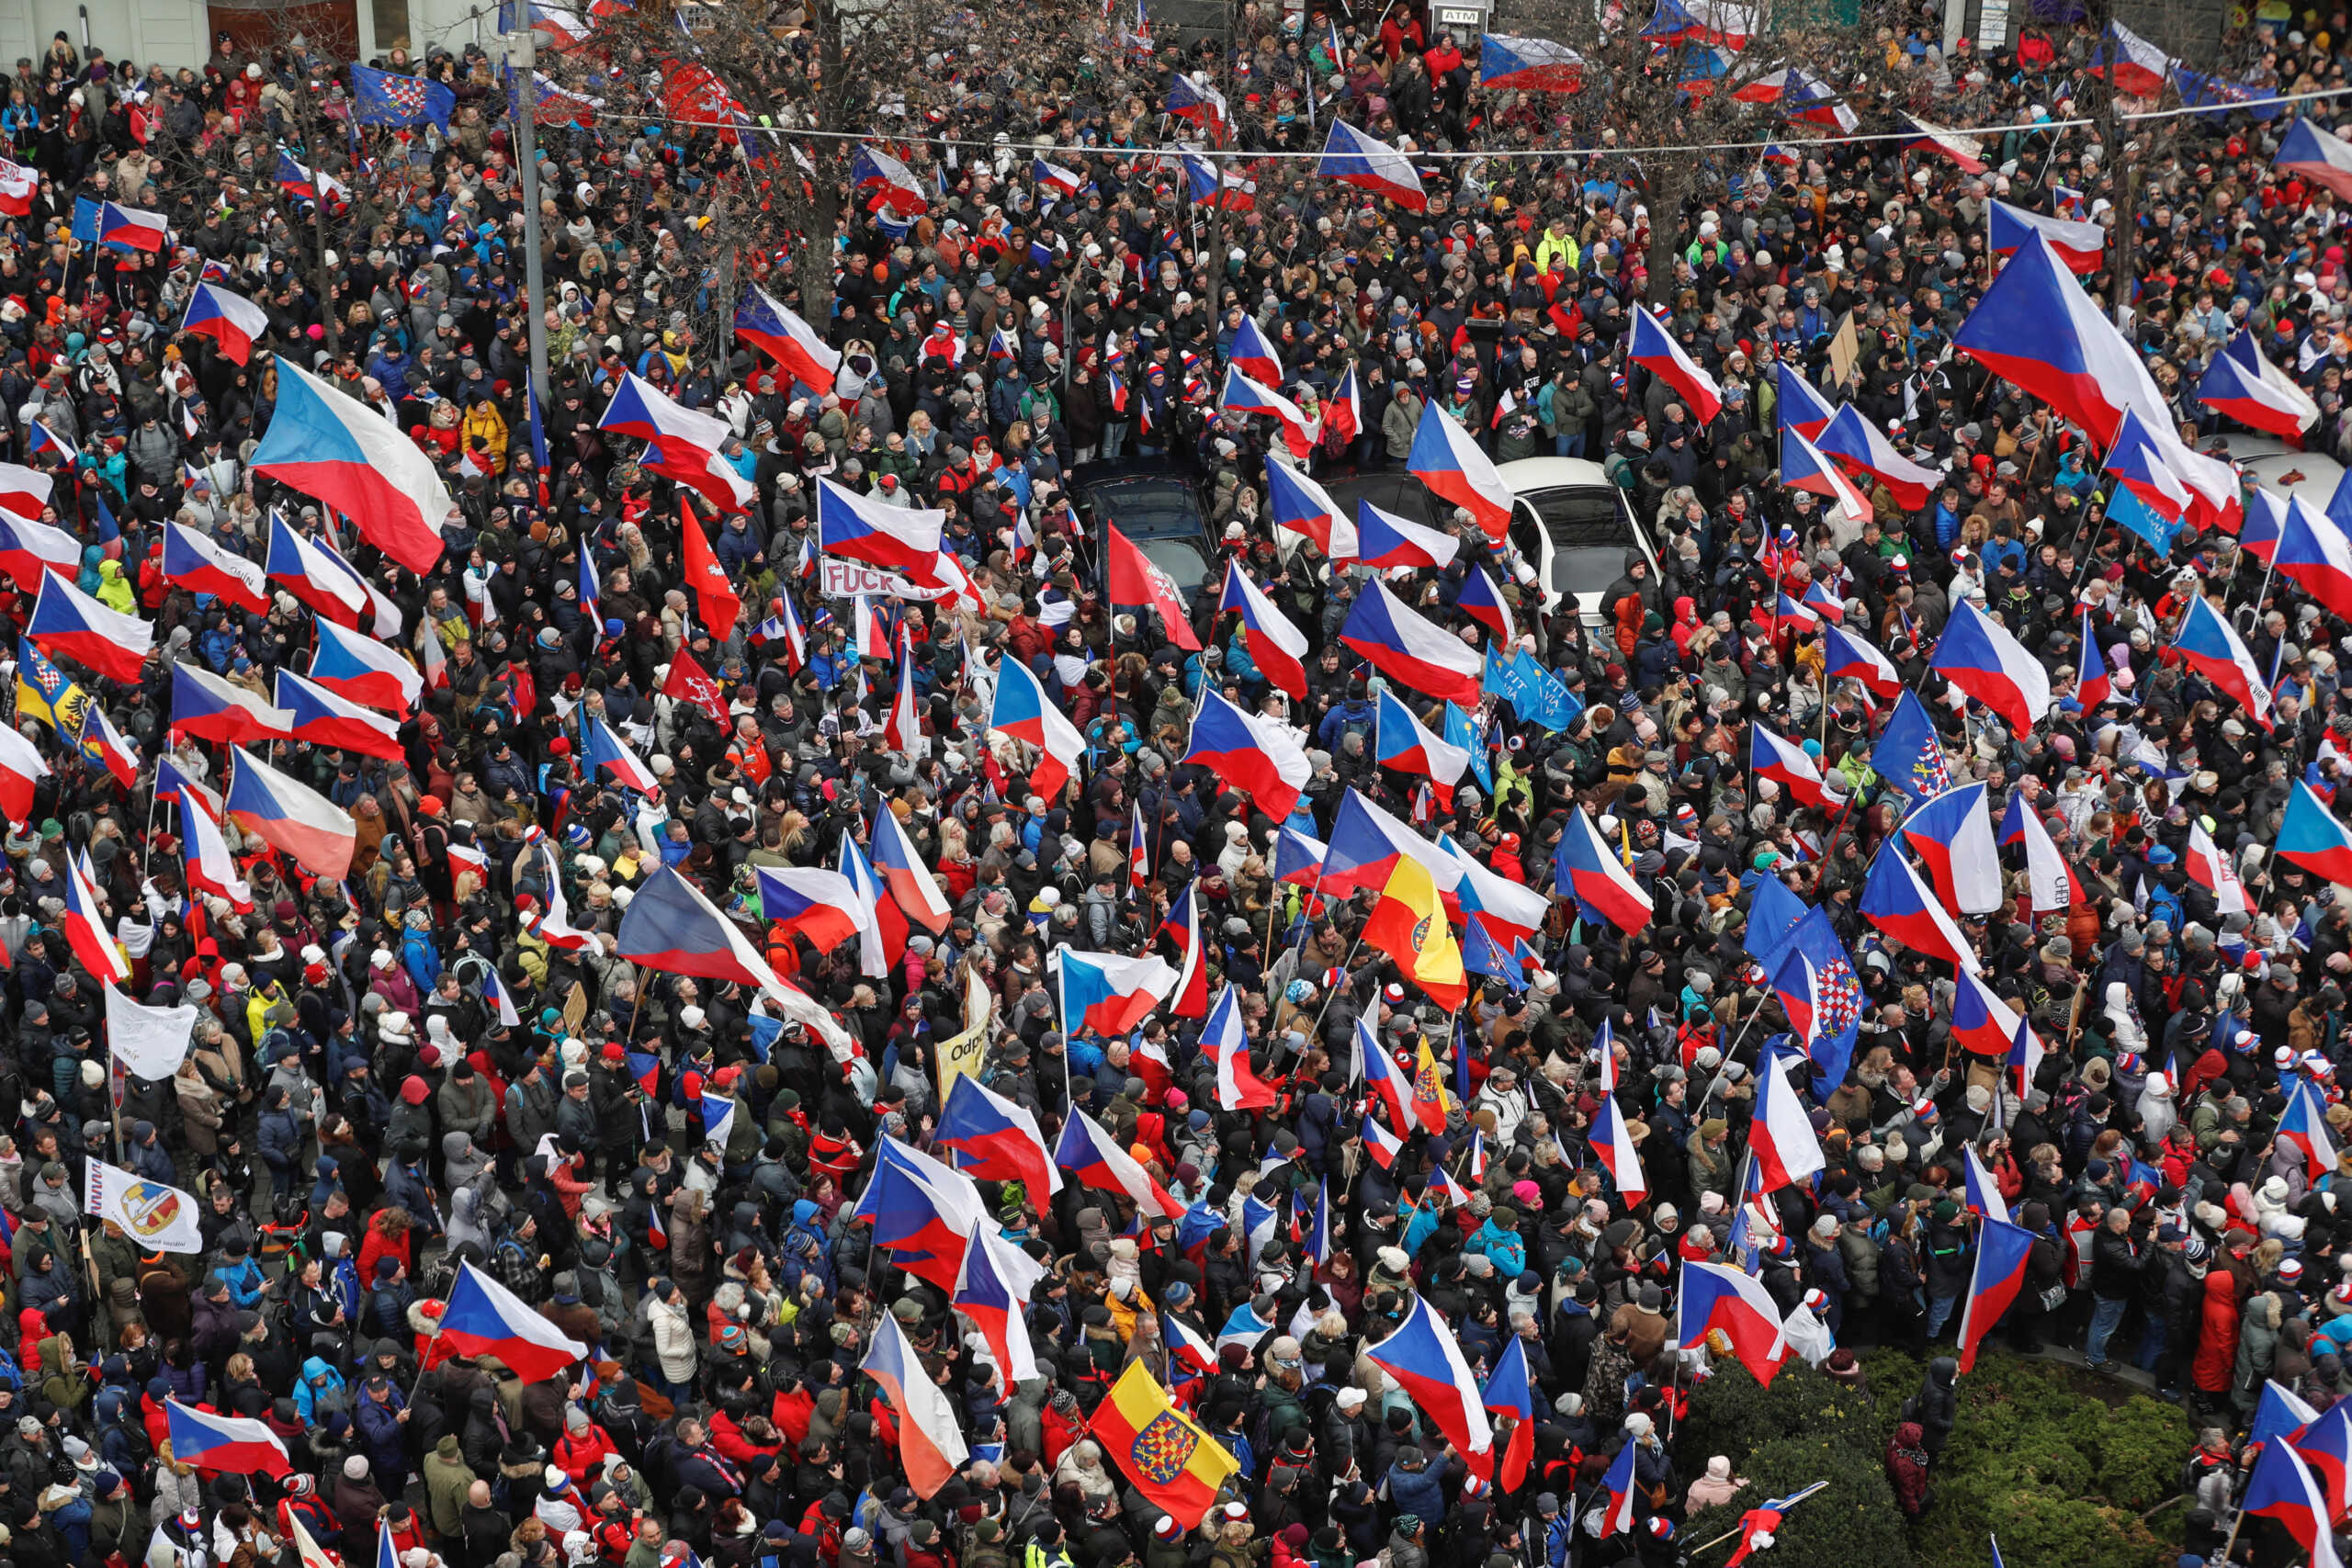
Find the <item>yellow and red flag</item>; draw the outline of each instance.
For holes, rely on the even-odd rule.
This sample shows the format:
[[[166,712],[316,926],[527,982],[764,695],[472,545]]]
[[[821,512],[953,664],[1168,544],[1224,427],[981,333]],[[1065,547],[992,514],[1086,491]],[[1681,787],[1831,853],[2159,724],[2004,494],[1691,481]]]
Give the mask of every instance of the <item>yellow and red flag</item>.
[[[1398,855],[1363,937],[1389,956],[1413,982],[1442,1007],[1453,1011],[1462,1006],[1467,996],[1464,965],[1446,912],[1429,869],[1410,855]]]
[[[1091,1416],[1091,1431],[1108,1455],[1153,1505],[1174,1517],[1186,1529],[1196,1528],[1216,1502],[1225,1481],[1240,1468],[1234,1457],[1204,1430],[1177,1410],[1168,1393],[1140,1361],[1131,1362]]]

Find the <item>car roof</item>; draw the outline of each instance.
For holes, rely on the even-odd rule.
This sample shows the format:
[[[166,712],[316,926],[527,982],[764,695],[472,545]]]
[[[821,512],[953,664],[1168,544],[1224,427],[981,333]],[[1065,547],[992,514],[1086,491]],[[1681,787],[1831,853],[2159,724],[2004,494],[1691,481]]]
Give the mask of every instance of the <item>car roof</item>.
[[[1500,464],[1498,472],[1514,492],[1522,493],[1555,489],[1610,484],[1601,465],[1589,459],[1553,457],[1535,457]]]
[[[1138,461],[1083,464],[1069,472],[1069,489],[1089,510],[1108,509],[1123,533],[1132,538],[1206,537],[1206,518],[1189,479],[1159,463]]]

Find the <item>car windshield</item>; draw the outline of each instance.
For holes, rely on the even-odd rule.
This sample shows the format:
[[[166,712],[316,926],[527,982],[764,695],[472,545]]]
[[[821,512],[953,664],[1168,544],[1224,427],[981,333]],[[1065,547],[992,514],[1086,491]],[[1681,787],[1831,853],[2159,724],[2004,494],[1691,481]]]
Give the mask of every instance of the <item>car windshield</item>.
[[[1623,574],[1624,552],[1634,546],[1634,538],[1615,491],[1606,486],[1586,486],[1521,494],[1513,520],[1513,536],[1522,553],[1535,559],[1535,531],[1538,522],[1553,542],[1550,587],[1566,594],[1598,594]]]
[[[1136,541],[1144,555],[1170,579],[1186,596],[1188,603],[1205,592],[1204,580],[1209,570],[1209,562],[1194,540],[1189,538],[1170,537],[1157,538],[1146,537]]]

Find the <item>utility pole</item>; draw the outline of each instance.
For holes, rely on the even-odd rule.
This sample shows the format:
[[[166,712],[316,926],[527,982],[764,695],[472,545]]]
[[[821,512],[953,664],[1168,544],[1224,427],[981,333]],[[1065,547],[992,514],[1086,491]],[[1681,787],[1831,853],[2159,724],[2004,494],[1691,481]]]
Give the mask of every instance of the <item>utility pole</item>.
[[[519,171],[526,255],[526,284],[531,389],[540,408],[546,408],[548,388],[538,186],[535,143],[536,96],[536,35],[526,28],[505,35],[506,60],[515,77],[510,105],[514,125],[514,142]]]

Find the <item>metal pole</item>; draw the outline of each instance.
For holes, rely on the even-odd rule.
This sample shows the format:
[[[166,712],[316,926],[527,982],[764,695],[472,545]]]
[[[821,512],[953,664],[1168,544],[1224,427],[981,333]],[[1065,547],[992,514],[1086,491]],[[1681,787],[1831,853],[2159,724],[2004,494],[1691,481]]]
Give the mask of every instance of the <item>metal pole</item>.
[[[516,73],[511,104],[523,208],[528,338],[532,389],[544,410],[549,391],[548,359],[544,319],[545,302],[540,239],[539,199],[535,145],[536,90],[536,35],[527,28],[505,35],[507,62]]]

